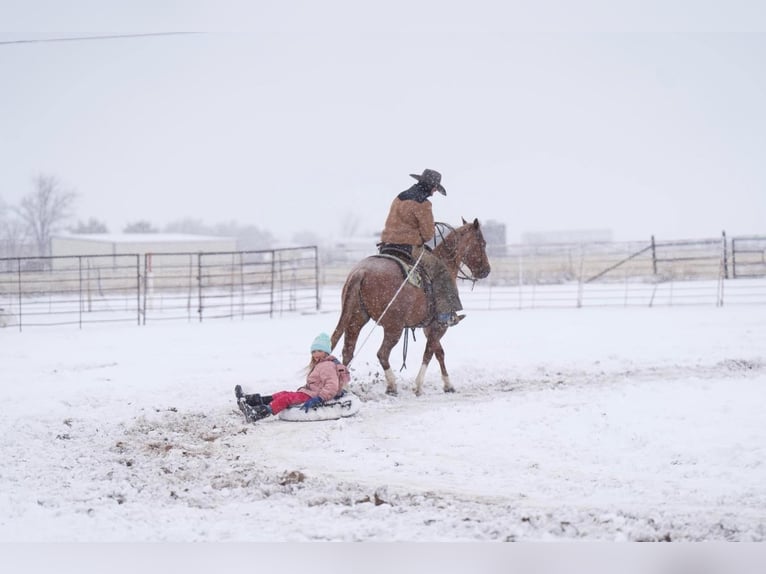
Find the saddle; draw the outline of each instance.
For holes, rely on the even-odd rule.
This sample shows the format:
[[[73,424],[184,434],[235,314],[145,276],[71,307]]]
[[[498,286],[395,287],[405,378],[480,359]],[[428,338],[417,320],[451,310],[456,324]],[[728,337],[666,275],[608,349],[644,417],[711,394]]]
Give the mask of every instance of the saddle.
[[[412,256],[411,251],[412,247],[408,245],[380,243],[378,246],[379,253],[373,257],[387,258],[397,262],[403,274],[403,278],[407,278],[409,283],[416,287],[423,289],[429,299],[432,299],[433,293],[431,280],[426,270],[423,265],[418,265],[414,271],[415,261]]]
[[[415,265],[415,261],[412,256],[411,251],[412,247],[408,245],[378,243],[378,247],[379,253],[371,256],[393,260],[398,264],[404,278],[412,285],[417,288],[422,290],[426,298],[428,311],[425,320],[420,324],[411,327],[414,339],[414,329],[417,327],[424,328],[432,322],[435,316],[435,310],[436,304],[432,281],[423,264]],[[407,344],[405,339],[404,353],[406,357],[406,350]],[[405,327],[405,334],[408,329]]]

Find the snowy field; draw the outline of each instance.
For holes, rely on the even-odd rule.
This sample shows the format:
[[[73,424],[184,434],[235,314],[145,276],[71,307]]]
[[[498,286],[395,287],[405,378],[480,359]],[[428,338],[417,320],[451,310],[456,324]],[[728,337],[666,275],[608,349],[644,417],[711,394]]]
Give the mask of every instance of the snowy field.
[[[443,339],[455,394],[443,394],[436,361],[430,366],[422,398],[411,393],[424,340],[420,332],[410,346],[398,397],[387,397],[375,354],[382,332],[374,330],[353,362],[351,389],[364,400],[360,414],[340,421],[296,423],[273,419],[245,425],[232,396],[235,383],[249,391],[265,393],[298,387],[314,335],[334,328],[336,313],[219,322],[46,328],[22,332],[0,328],[0,398],[4,410],[0,426],[0,540],[5,542],[444,541],[766,541],[766,306],[504,311],[474,311]],[[396,370],[403,364],[401,343],[391,357]]]

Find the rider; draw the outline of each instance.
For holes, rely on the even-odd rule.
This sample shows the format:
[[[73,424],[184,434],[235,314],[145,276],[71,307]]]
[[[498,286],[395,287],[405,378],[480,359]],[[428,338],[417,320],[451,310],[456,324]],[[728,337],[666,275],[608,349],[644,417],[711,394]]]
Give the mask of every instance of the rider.
[[[438,322],[444,326],[454,326],[466,316],[457,314],[462,308],[456,283],[443,261],[431,253],[424,245],[434,237],[434,218],[430,198],[437,190],[446,197],[446,190],[441,184],[441,174],[435,170],[425,169],[421,175],[409,174],[418,181],[408,189],[399,193],[392,203],[381,235],[380,252],[392,247],[408,252],[414,261],[421,257],[422,263],[432,281]]]

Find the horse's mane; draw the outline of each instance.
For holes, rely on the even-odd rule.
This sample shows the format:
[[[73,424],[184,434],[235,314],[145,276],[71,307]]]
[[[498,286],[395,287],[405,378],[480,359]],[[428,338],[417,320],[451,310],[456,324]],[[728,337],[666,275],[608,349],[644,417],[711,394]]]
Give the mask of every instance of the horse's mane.
[[[457,245],[460,238],[459,229],[445,223],[437,222],[435,225],[434,245],[433,250],[436,255],[442,257],[446,256],[450,254],[455,254],[457,250]]]
[[[447,238],[451,236],[456,229],[452,226],[443,222],[435,222],[435,231],[433,239],[428,243],[434,251],[447,240]],[[452,237],[451,241],[454,242],[457,237]]]

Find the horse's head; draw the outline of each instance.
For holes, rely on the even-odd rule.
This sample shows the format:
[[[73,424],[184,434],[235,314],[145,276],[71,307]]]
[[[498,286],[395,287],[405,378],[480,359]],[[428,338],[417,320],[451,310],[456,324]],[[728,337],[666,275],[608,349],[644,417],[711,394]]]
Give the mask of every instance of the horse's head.
[[[459,248],[460,258],[464,264],[468,267],[474,279],[482,279],[488,276],[491,269],[486,250],[486,241],[483,236],[478,219],[474,219],[470,224],[463,219],[463,225],[457,231],[460,235]]]
[[[455,274],[464,279],[476,280],[486,278],[490,272],[490,265],[486,251],[486,243],[477,218],[470,224],[463,219],[462,227],[454,228],[444,223],[437,223],[437,233],[443,238],[433,250],[434,254],[443,260],[449,269]],[[463,265],[467,266],[472,276],[468,276],[461,269]],[[445,236],[443,233],[445,229],[449,231]]]

